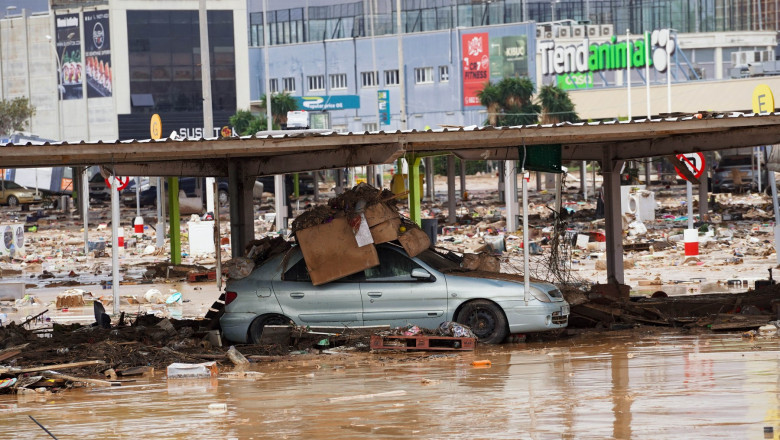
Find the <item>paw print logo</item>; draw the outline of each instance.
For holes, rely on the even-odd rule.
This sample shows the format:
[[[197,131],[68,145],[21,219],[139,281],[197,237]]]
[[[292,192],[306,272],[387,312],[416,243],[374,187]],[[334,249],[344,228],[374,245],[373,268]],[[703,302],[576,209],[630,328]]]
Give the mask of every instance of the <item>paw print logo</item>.
[[[667,68],[667,53],[670,58],[675,53],[676,47],[676,41],[672,36],[669,29],[664,29],[660,30],[654,30],[651,35],[652,56],[652,60],[655,67],[659,72],[666,72]]]

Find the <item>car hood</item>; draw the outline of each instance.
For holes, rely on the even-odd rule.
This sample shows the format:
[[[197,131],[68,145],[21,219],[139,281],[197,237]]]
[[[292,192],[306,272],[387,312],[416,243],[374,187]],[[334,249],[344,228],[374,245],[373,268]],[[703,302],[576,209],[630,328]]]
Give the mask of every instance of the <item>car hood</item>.
[[[516,274],[500,273],[484,271],[448,271],[444,273],[447,278],[451,280],[458,278],[473,279],[484,279],[495,280],[497,284],[504,284],[509,283],[523,285],[525,280],[524,275]],[[555,286],[549,283],[536,279],[531,278],[530,286],[546,293],[557,290]],[[558,300],[558,298],[553,297],[554,300]]]

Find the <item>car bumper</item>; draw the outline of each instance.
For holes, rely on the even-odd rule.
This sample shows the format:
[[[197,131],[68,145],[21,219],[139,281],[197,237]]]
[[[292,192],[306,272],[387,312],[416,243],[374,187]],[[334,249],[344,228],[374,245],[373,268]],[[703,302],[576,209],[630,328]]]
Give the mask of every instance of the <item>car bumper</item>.
[[[222,330],[222,334],[225,339],[235,342],[246,343],[247,341],[249,327],[251,323],[257,316],[255,313],[224,313],[220,319],[220,325]]]
[[[527,305],[522,301],[512,301],[510,302],[501,304],[506,314],[510,333],[527,333],[548,331],[567,327],[570,310],[569,304],[565,302],[542,303],[537,301],[531,302]]]
[[[42,197],[38,196],[39,197],[31,196],[19,196],[18,199],[20,204],[27,204],[38,203],[42,201]]]

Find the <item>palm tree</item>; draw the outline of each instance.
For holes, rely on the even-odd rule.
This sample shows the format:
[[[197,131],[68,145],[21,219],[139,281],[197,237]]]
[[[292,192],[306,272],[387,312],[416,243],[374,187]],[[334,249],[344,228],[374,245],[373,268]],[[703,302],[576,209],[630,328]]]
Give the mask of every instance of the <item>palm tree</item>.
[[[508,77],[501,80],[498,85],[504,100],[503,104],[505,108],[514,107],[523,107],[526,103],[530,102],[535,91],[535,87],[532,81],[527,77]]]
[[[281,92],[283,93],[272,94],[271,103],[271,110],[273,117],[273,125],[276,127],[280,127],[287,124],[287,111],[294,111],[298,109],[297,102],[288,92]],[[266,109],[266,96],[264,93],[261,97],[261,106]]]
[[[542,108],[542,124],[548,124],[557,123],[566,121],[571,122],[577,122],[579,118],[575,110],[573,103],[569,97],[567,92],[554,85],[542,86],[539,93],[538,98]]]
[[[243,136],[252,135],[256,134],[259,131],[263,131],[267,129],[266,118],[263,116],[255,116],[248,110],[238,110],[234,115],[229,118],[229,122],[236,132]]]
[[[488,116],[487,125],[496,126],[499,119],[499,114],[502,102],[502,98],[501,89],[496,85],[491,84],[490,82],[486,82],[482,90],[478,91],[477,94],[481,104],[487,108]]]

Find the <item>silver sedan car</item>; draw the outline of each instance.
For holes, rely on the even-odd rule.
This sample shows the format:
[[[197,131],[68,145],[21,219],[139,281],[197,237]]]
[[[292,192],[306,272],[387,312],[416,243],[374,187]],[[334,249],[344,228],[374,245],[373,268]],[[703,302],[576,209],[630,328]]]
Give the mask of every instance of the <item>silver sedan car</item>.
[[[464,271],[457,263],[430,249],[413,258],[408,257],[402,247],[389,243],[377,245],[379,265],[342,279],[319,286],[312,286],[300,248],[294,247],[289,254],[277,255],[258,267],[246,278],[229,282],[226,287],[225,312],[220,321],[223,334],[229,340],[241,343],[259,343],[264,325],[283,325],[291,322],[300,326],[331,327],[389,325],[394,327],[412,324],[424,328],[435,328],[445,321],[455,321],[469,326],[483,343],[501,343],[508,334],[540,332],[564,328],[568,323],[569,306],[558,289],[550,284],[533,282],[526,302],[521,277],[511,275]]]

